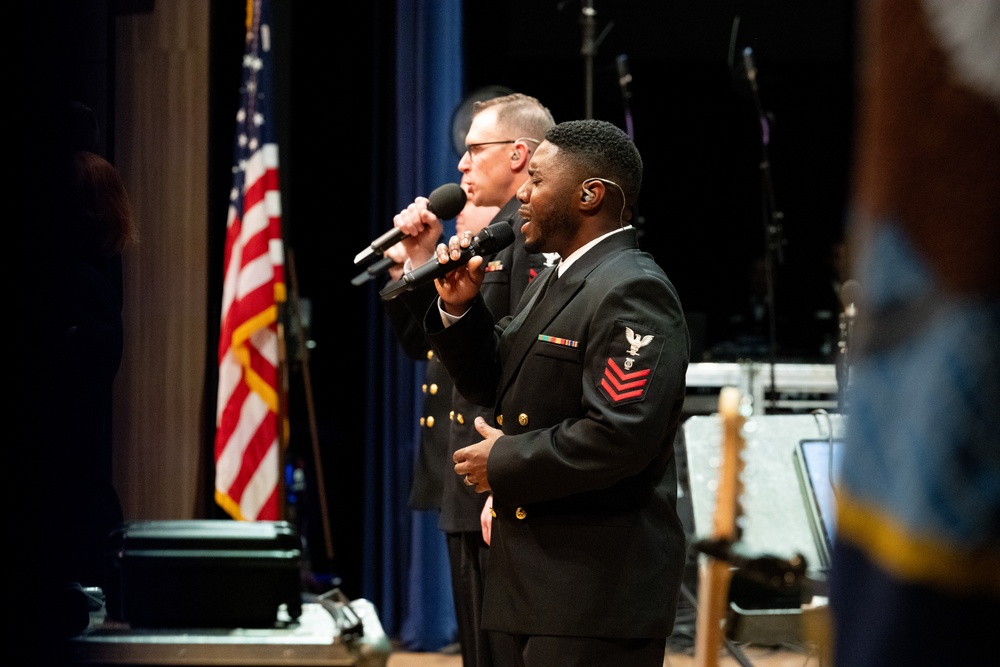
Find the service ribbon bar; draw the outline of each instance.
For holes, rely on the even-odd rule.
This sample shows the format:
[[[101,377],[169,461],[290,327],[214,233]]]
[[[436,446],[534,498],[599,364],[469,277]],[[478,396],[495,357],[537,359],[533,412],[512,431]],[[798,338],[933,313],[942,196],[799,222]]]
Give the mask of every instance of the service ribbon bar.
[[[575,348],[579,345],[578,341],[542,334],[538,334],[538,340],[544,342]]]

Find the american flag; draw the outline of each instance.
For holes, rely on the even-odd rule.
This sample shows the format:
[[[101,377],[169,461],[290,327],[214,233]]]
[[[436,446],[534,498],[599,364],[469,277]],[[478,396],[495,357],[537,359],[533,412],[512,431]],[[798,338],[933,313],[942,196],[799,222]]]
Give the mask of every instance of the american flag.
[[[254,0],[248,6],[246,49],[243,61],[242,102],[237,116],[232,187],[227,219],[219,355],[219,374],[215,448],[215,501],[236,520],[279,520],[280,516],[281,430],[281,390],[279,366],[279,305],[286,300],[278,170],[278,149],[270,103],[272,88],[272,65],[269,0]]]

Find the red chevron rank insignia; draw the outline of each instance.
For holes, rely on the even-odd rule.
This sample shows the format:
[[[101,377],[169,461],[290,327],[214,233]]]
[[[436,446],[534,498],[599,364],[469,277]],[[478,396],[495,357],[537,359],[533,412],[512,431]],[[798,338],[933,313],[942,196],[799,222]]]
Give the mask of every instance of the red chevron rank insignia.
[[[650,349],[643,349],[658,338],[651,334],[637,334],[631,326],[625,326],[625,354],[617,358],[613,356],[608,358],[600,384],[602,391],[612,404],[616,405],[643,400],[645,396],[659,350],[659,344],[652,345]]]
[[[612,403],[620,403],[631,400],[640,400],[645,393],[650,369],[628,372],[623,371],[613,359],[609,358],[601,383],[602,388]]]

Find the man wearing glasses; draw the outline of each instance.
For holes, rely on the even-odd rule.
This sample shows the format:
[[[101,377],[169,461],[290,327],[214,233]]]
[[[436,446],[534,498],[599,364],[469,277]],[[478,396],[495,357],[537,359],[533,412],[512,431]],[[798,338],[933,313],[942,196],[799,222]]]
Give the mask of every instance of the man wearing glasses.
[[[515,242],[495,255],[483,259],[486,271],[481,293],[496,320],[511,314],[529,283],[545,266],[544,255],[526,253],[516,192],[526,179],[530,158],[548,129],[556,125],[550,111],[532,96],[514,93],[474,103],[470,128],[466,136],[466,151],[457,164],[469,197],[476,206],[497,206],[501,208],[490,224],[505,222],[515,231]],[[486,573],[490,527],[490,496],[477,492],[452,473],[452,453],[481,439],[474,426],[477,415],[491,420],[492,410],[468,402],[457,391],[453,391],[448,456],[440,462],[446,469],[439,527],[446,535],[457,623],[464,667],[504,667],[512,662],[510,644],[500,646],[500,636],[480,630],[483,583]],[[403,270],[408,271],[436,258],[434,251],[444,229],[439,219],[427,209],[428,199],[420,197],[394,217],[394,225],[408,235],[401,242],[409,258]],[[398,297],[419,322],[438,294],[432,281]]]

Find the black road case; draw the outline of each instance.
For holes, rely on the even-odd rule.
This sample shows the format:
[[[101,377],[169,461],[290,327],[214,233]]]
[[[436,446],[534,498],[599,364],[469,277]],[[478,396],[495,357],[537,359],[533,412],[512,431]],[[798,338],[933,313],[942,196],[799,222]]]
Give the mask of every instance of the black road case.
[[[246,522],[227,520],[160,520],[124,524],[110,536],[105,593],[108,616],[136,628],[208,627],[215,628],[271,628],[281,620],[296,620],[302,612],[302,543],[296,529],[287,522]]]

